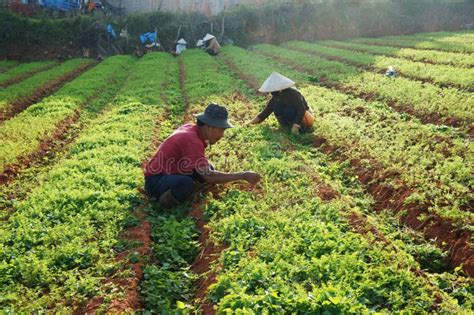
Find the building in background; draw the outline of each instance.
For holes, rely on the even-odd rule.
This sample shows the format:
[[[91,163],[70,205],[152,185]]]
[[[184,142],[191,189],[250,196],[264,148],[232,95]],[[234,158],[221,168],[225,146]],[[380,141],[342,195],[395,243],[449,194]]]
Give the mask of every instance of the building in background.
[[[171,12],[183,11],[188,12],[200,12],[209,16],[216,15],[226,9],[230,9],[240,5],[247,5],[258,6],[270,1],[267,0],[101,0],[12,0],[5,0],[6,5],[16,11],[20,8],[25,9],[34,6],[39,6],[66,11],[78,9],[85,7],[88,2],[97,2],[107,7],[126,13],[143,13],[160,11]],[[278,0],[274,0],[271,2],[278,2]]]
[[[184,11],[195,11],[203,13],[209,16],[218,14],[225,9],[229,9],[242,4],[249,5],[260,5],[268,1],[262,0],[107,0],[112,6],[124,8],[127,13],[138,12],[144,12],[165,11],[169,12]]]

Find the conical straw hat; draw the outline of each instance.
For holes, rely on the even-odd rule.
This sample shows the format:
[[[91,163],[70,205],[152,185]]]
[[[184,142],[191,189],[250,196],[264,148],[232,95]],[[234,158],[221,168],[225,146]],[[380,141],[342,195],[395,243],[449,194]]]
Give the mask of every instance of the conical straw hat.
[[[209,34],[205,34],[207,35],[203,38],[203,41],[207,41],[212,39],[216,37],[212,35],[208,33]]]
[[[296,83],[277,72],[273,72],[265,81],[262,85],[258,91],[261,92],[265,93],[278,91],[286,89],[294,85]]]
[[[183,44],[185,45],[188,43],[182,38],[176,42],[179,44]]]

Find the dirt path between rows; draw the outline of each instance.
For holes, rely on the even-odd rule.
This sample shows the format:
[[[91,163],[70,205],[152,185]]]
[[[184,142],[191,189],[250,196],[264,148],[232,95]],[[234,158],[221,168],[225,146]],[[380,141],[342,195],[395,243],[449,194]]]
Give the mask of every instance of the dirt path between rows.
[[[58,66],[58,63],[53,63],[53,64],[37,69],[36,70],[27,72],[19,75],[1,83],[0,84],[0,88],[4,88],[26,79],[40,72],[46,71],[54,67]]]
[[[151,225],[145,218],[144,208],[146,204],[145,202],[135,210],[134,214],[140,222],[134,227],[128,228],[121,232],[119,239],[133,242],[134,246],[123,251],[116,255],[115,259],[118,264],[122,265],[120,272],[129,270],[133,273],[128,277],[116,277],[113,275],[104,280],[103,285],[113,284],[122,288],[123,297],[115,299],[108,303],[106,314],[130,313],[142,309],[142,303],[140,293],[140,284],[144,276],[143,267],[146,262],[146,258],[151,256]],[[84,305],[80,306],[74,310],[73,314],[94,314],[100,312],[104,312],[103,307],[105,300],[103,296],[96,296]],[[132,253],[140,259],[131,261],[128,256]]]
[[[321,46],[323,46],[338,49],[345,50],[349,52],[354,51],[376,56],[383,56],[388,57],[399,58],[415,62],[420,62],[429,64],[434,65],[446,65],[459,68],[464,69],[474,68],[473,66],[463,65],[452,63],[443,63],[425,59],[421,60],[408,57],[410,56],[401,56],[394,54],[391,55],[378,52],[374,52],[367,49],[356,47],[347,47],[339,46],[336,44],[325,44]],[[396,48],[392,46],[388,46],[384,45],[383,47]],[[408,49],[413,49],[411,48],[405,47]],[[446,52],[445,50],[441,52]]]
[[[449,268],[453,268],[462,264],[462,268],[469,276],[474,277],[474,252],[470,245],[471,234],[467,231],[462,231],[454,227],[452,223],[433,214],[428,212],[429,204],[405,204],[404,201],[413,191],[409,188],[403,185],[396,189],[383,183],[388,177],[379,177],[380,174],[384,174],[383,170],[375,168],[369,169],[365,168],[359,160],[351,160],[340,153],[341,148],[328,144],[326,139],[321,137],[315,137],[313,144],[327,154],[339,154],[338,158],[344,160],[350,160],[352,168],[360,181],[364,186],[366,191],[373,196],[376,202],[375,209],[377,211],[388,209],[395,213],[406,212],[407,214],[402,217],[402,222],[417,231],[422,231],[426,239],[435,239],[438,246],[450,254],[446,263]],[[236,73],[242,79],[252,87],[256,86],[254,80],[247,80],[247,75],[240,76],[242,72],[227,58],[223,58],[231,69],[237,69]],[[428,218],[423,222],[419,221],[418,216],[422,213],[427,214]]]
[[[377,211],[388,209],[397,214],[401,212],[407,213],[401,217],[401,221],[412,229],[423,232],[424,236],[428,240],[434,239],[440,248],[449,252],[449,256],[446,262],[447,267],[452,269],[462,264],[463,269],[469,276],[474,277],[474,252],[470,245],[471,234],[467,231],[463,231],[456,227],[449,221],[429,212],[430,203],[422,204],[411,203],[405,204],[405,201],[414,191],[399,181],[399,188],[395,188],[385,183],[390,178],[396,178],[398,174],[385,174],[384,170],[378,167],[375,161],[371,165],[372,169],[368,169],[360,160],[350,159],[340,154],[339,159],[350,161],[351,167],[369,194],[373,196],[376,202],[374,209]],[[322,138],[315,138],[314,144],[324,152],[328,154],[336,154],[341,148],[329,145],[326,139]],[[419,220],[419,214],[426,214],[427,217],[424,222]]]
[[[109,283],[113,283],[121,288],[124,294],[120,298],[116,298],[108,303],[106,313],[132,313],[143,310],[144,306],[142,297],[140,292],[141,288],[141,284],[144,278],[144,269],[145,265],[150,263],[150,258],[152,255],[152,240],[151,236],[153,227],[147,219],[144,208],[150,203],[141,187],[140,190],[143,195],[141,204],[135,211],[135,216],[139,219],[139,223],[137,227],[129,228],[122,232],[120,238],[132,242],[138,242],[140,245],[126,250],[116,255],[115,259],[118,263],[123,265],[121,271],[131,269],[133,274],[127,278],[110,276],[103,283],[104,286]],[[95,313],[104,307],[105,300],[103,296],[96,296],[85,305],[76,309],[75,314],[91,313]],[[188,105],[187,97],[184,93],[184,82],[185,78],[184,65],[181,59],[179,61],[179,70],[180,86],[186,109]],[[155,151],[163,141],[157,137],[153,137],[149,146],[149,151]],[[163,121],[163,116],[159,115],[155,120],[155,126],[152,135],[158,135],[160,127]],[[131,262],[128,257],[131,252],[138,253],[139,260],[135,262]],[[170,117],[171,113],[166,107],[164,117]],[[149,157],[142,161],[142,168],[144,168]],[[166,95],[162,92],[161,97],[166,100]]]
[[[115,256],[115,261],[123,267],[119,271],[105,279],[103,282],[104,287],[109,284],[113,284],[121,288],[123,295],[114,299],[106,305],[107,309],[106,313],[132,313],[143,309],[143,303],[140,291],[140,286],[144,276],[143,267],[148,263],[152,253],[152,242],[151,237],[152,227],[150,223],[146,218],[145,208],[149,203],[144,191],[139,187],[142,194],[141,203],[134,211],[135,216],[139,222],[137,226],[128,228],[121,232],[119,239],[129,241],[134,244],[138,244],[119,253]],[[86,303],[78,307],[74,312],[76,314],[94,314],[104,307],[106,302],[104,296],[96,296]],[[162,116],[157,116],[155,122],[153,134],[157,134],[162,122]],[[159,146],[160,140],[154,137],[149,145],[150,151],[155,149]],[[132,274],[125,278],[117,274],[126,270],[131,270]],[[131,261],[128,256],[132,253],[136,253],[137,260]],[[148,157],[142,161],[143,168]]]
[[[337,62],[358,68],[364,71],[376,73],[381,74],[385,74],[386,70],[378,69],[374,66],[362,64],[355,61],[348,60],[342,57],[334,56],[327,54],[313,51],[301,48],[290,48],[285,47],[285,48],[307,54],[317,56],[324,59]],[[432,79],[419,77],[415,75],[406,74],[399,70],[398,73],[399,76],[410,80],[413,80],[438,86],[442,88],[454,88],[459,90],[472,92],[472,89],[459,85],[455,83],[448,83],[436,82]],[[397,57],[390,57],[393,58],[399,58]]]
[[[385,100],[385,103],[397,112],[408,114],[418,119],[425,124],[446,125],[456,128],[466,128],[466,132],[470,137],[474,137],[474,123],[470,121],[464,121],[459,118],[442,115],[438,113],[422,113],[415,110],[412,106],[405,104],[401,104],[393,100]],[[357,92],[350,88],[345,86],[342,84],[328,81],[326,78],[322,77],[321,80],[322,85],[328,88],[333,88],[338,91],[367,101],[378,101],[381,97],[375,93],[369,93]],[[266,53],[259,53],[267,57],[275,60],[281,63],[289,65],[296,70],[308,73],[312,75],[318,75],[315,72],[285,58]]]
[[[52,162],[55,156],[57,156],[59,152],[64,152],[72,142],[76,139],[80,132],[79,131],[85,127],[81,126],[72,136],[67,132],[78,122],[84,109],[84,106],[99,95],[102,91],[98,91],[84,101],[79,108],[75,110],[73,114],[65,118],[57,124],[51,135],[41,140],[36,150],[29,154],[18,158],[18,162],[4,166],[4,170],[0,175],[0,186],[4,186],[17,179],[22,170],[27,168],[45,165]]]
[[[64,75],[59,78],[53,80],[46,83],[36,90],[32,95],[26,96],[15,101],[10,104],[7,109],[3,110],[0,114],[0,124],[4,121],[13,117],[27,108],[31,105],[36,103],[47,96],[51,95],[58,90],[64,85],[97,64],[96,62],[92,62],[84,65],[82,65],[70,72]]]
[[[205,202],[201,200],[201,202],[193,204],[192,210],[188,215],[196,220],[196,225],[200,233],[198,241],[200,246],[200,251],[191,266],[191,271],[199,276],[199,277],[196,283],[196,290],[195,299],[203,315],[211,315],[216,314],[212,302],[206,299],[209,287],[217,281],[217,274],[212,269],[213,265],[219,258],[222,252],[228,248],[228,245],[216,245],[209,237],[211,231],[203,217],[203,211]]]

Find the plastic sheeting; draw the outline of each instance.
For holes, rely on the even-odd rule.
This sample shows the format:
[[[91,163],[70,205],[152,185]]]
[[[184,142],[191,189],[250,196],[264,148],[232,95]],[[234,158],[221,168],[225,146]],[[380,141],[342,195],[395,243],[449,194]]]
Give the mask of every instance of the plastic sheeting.
[[[80,9],[80,0],[42,0],[44,6],[49,8],[63,11],[67,11]]]
[[[111,24],[108,24],[106,28],[107,33],[111,35],[110,36],[113,38],[116,38],[117,37],[116,33],[113,28]]]
[[[142,44],[144,44],[148,42],[152,43],[156,42],[160,42],[159,41],[157,37],[155,32],[147,32],[149,33],[141,34],[140,36],[140,40]]]

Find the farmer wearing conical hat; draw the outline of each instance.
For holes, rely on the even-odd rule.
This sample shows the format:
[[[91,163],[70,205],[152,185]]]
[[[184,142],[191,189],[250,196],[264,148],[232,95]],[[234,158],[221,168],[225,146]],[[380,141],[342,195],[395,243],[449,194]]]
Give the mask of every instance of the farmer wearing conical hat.
[[[197,49],[198,48],[205,49],[205,45],[202,39],[199,39],[196,44]]]
[[[220,52],[221,48],[221,47],[214,35],[209,34],[205,34],[207,35],[203,38],[203,40],[205,47],[205,51],[209,53],[211,55],[216,55]]]
[[[295,133],[308,129],[312,124],[314,119],[311,113],[311,111],[305,99],[300,92],[295,89],[291,88],[295,83],[293,81],[278,73],[273,72],[264,82],[258,91],[264,93],[271,93],[272,96],[263,111],[254,118],[249,124],[257,124],[263,121],[273,112],[281,126],[290,127],[292,132]]]
[[[253,185],[260,181],[261,177],[258,173],[250,171],[231,173],[220,172],[215,170],[205,155],[205,147],[214,144],[223,137],[225,129],[233,127],[228,121],[228,113],[225,107],[211,102],[203,113],[196,116],[197,124],[186,124],[178,128],[161,144],[153,157],[147,164],[145,170],[145,191],[152,198],[156,198],[163,207],[168,208],[188,200],[197,189],[204,184],[213,184],[244,180]]]
[[[177,56],[178,55],[181,54],[185,49],[186,51],[187,42],[182,38],[176,42],[176,48],[175,52]]]

